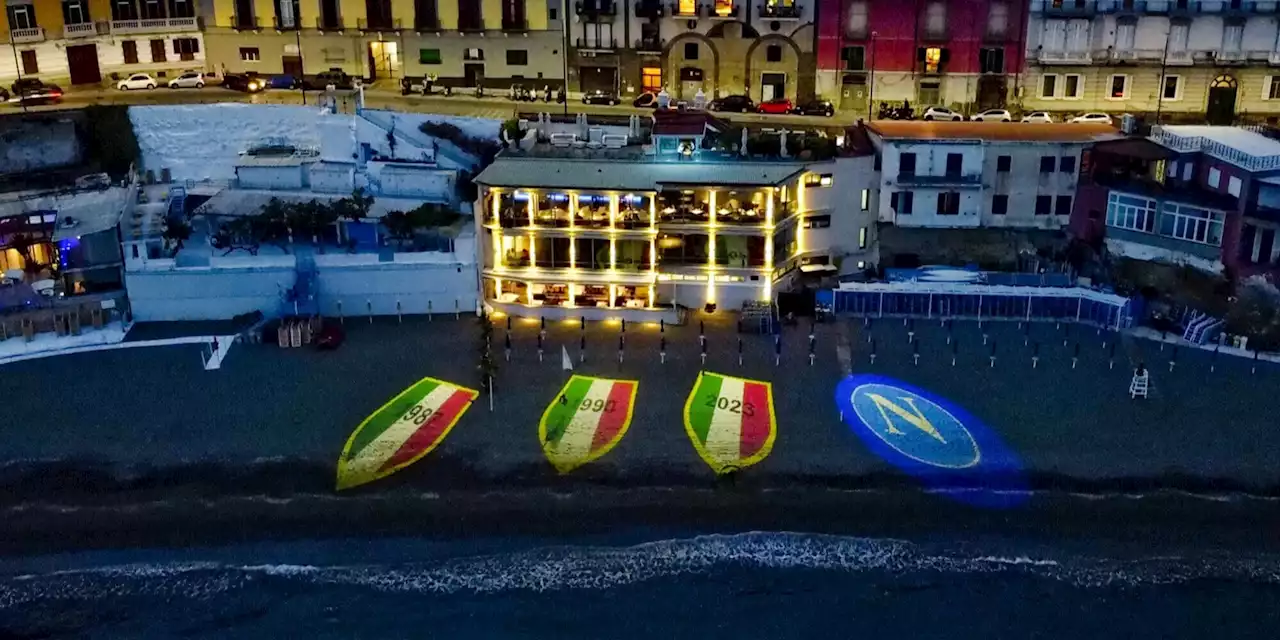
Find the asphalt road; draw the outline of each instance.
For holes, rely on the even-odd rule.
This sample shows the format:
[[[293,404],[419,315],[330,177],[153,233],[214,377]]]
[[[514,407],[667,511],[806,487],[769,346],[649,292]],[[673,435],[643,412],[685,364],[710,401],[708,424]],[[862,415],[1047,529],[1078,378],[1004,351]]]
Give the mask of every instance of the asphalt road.
[[[771,456],[742,474],[740,483],[789,486],[795,478],[830,486],[854,486],[898,476],[840,421],[832,393],[844,370],[835,350],[840,330],[851,336],[853,372],[882,374],[944,396],[985,422],[1020,459],[1037,486],[1087,483],[1274,491],[1280,488],[1280,431],[1274,428],[1280,367],[1185,349],[1175,351],[1089,329],[1035,325],[1028,336],[1014,324],[959,324],[950,330],[956,349],[946,344],[947,331],[934,321],[915,325],[912,343],[900,321],[884,320],[865,327],[858,323],[817,325],[817,358],[808,364],[806,327],[785,330],[781,365],[776,365],[770,336],[744,335],[744,363],[738,365],[732,327],[708,327],[708,370],[773,382],[779,432]],[[49,358],[4,366],[6,418],[0,425],[1,457],[8,460],[77,460],[191,470],[207,464],[245,466],[272,460],[297,460],[303,465],[293,479],[309,489],[327,491],[333,481],[334,464],[350,431],[383,402],[425,375],[478,388],[476,318],[441,316],[434,319],[347,319],[348,342],[335,353],[239,344],[218,371],[205,372],[194,347],[133,349]],[[536,354],[537,324],[514,322],[512,361],[501,363],[492,413],[483,394],[445,442],[427,458],[387,481],[437,488],[557,483],[582,480],[626,487],[706,482],[714,476],[687,440],[681,417],[684,402],[701,368],[696,327],[630,326],[622,364],[617,359],[618,326],[588,325],[586,361],[578,364],[579,329],[575,323],[549,325],[543,361]],[[570,374],[561,370],[560,346],[568,347],[578,373],[640,381],[634,418],[626,438],[605,457],[560,479],[544,459],[536,437],[538,418]],[[1127,392],[1132,364],[1141,361],[1152,371],[1153,389],[1149,400],[1131,401]],[[658,345],[662,335],[668,340],[668,362],[659,362]],[[504,325],[494,332],[495,350],[501,360]],[[990,365],[990,343],[996,344],[996,365]]]
[[[70,88],[60,104],[29,107],[30,112],[80,108],[95,104],[154,105],[242,102],[260,104],[303,104],[302,91],[272,90],[255,94],[250,94],[213,87],[201,89],[119,91],[111,89]],[[512,118],[515,113],[534,111],[562,112],[566,106],[554,103],[512,102],[502,92],[496,96],[477,99],[471,96],[455,95],[450,97],[413,95],[404,96],[398,91],[375,87],[366,91],[366,104],[373,108],[502,119]],[[730,120],[749,123],[803,126],[838,126],[853,123],[854,115],[837,113],[833,118],[810,116],[743,114],[723,114]],[[651,114],[652,110],[621,106],[585,105],[575,99],[567,104],[569,112],[608,115]],[[350,109],[353,104],[352,92],[341,92],[341,108]],[[318,92],[306,92],[307,104],[316,104]],[[0,108],[0,113],[11,113],[21,110],[11,104]]]

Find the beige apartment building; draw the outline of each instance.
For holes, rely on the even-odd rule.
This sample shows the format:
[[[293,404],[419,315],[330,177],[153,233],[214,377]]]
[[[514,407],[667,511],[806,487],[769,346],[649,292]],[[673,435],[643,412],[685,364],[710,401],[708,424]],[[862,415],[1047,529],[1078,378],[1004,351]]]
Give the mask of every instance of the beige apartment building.
[[[558,87],[563,77],[561,0],[211,0],[214,14],[205,27],[209,61],[218,69],[233,72],[312,74],[331,69],[340,69],[352,75],[378,81],[435,75],[444,85],[500,88],[525,79]]]
[[[1028,27],[1028,53],[1022,104],[1025,111],[1044,110],[1066,114],[1096,111],[1115,113],[1161,113],[1163,120],[1190,120],[1229,124],[1238,116],[1264,118],[1280,115],[1280,23],[1276,22],[1280,1],[1264,0],[1034,0]]]

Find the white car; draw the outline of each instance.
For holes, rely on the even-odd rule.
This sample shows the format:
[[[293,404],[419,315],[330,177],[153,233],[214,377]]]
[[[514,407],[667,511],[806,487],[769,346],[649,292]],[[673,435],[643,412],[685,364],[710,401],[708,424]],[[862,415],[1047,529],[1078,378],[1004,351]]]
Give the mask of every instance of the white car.
[[[150,90],[156,88],[156,81],[148,74],[140,73],[131,75],[127,79],[120,81],[117,85],[118,90],[126,90],[143,89]]]
[[[923,120],[929,121],[936,120],[963,121],[964,117],[960,114],[942,107],[930,107],[923,113]]]
[[[1021,122],[1026,123],[1053,123],[1054,121],[1051,115],[1048,112],[1039,111],[1026,114],[1022,117]]]
[[[205,86],[204,74],[201,72],[186,72],[178,77],[173,79],[168,82],[168,87],[172,89],[185,88],[195,88],[199,89]]]
[[[1010,112],[1004,109],[990,109],[974,115],[970,117],[970,121],[995,122],[1011,122],[1012,118]]]
[[[1102,123],[1112,125],[1113,123],[1112,118],[1108,114],[1096,112],[1090,112],[1074,117],[1069,121],[1073,123]]]

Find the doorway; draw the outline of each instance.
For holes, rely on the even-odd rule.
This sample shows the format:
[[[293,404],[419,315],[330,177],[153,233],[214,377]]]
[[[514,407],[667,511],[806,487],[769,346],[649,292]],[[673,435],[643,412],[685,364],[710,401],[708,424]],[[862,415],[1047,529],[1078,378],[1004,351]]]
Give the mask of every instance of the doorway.
[[[704,73],[701,68],[693,67],[685,67],[680,69],[680,76],[679,99],[686,100],[692,100],[699,91],[703,89]]]
[[[282,56],[282,67],[284,75],[292,77],[300,81],[303,77],[303,69],[302,58],[299,56]]]
[[[601,91],[608,93],[615,92],[617,85],[617,67],[584,66],[579,68],[580,89],[584,92]]]
[[[1210,125],[1230,125],[1234,122],[1238,87],[1236,79],[1228,75],[1220,75],[1214,79],[1210,86],[1206,112],[1206,119]]]
[[[1006,76],[1000,75],[983,75],[978,78],[977,107],[980,111],[991,109],[1004,108],[1006,103],[1007,89],[1007,83]]]
[[[377,41],[369,43],[369,64],[370,80],[385,78],[396,78],[400,72],[400,59],[398,49],[398,43],[394,42]]]
[[[464,63],[464,82],[466,87],[479,87],[483,81],[485,76],[483,63]]]
[[[95,84],[101,82],[101,76],[96,45],[92,44],[87,44],[66,47],[66,52],[71,83],[75,85],[84,84]]]
[[[766,72],[761,75],[761,101],[767,101],[786,97],[786,73]]]
[[[942,99],[940,87],[940,82],[935,80],[921,81],[919,85],[918,98],[918,102],[922,110],[928,106],[937,106],[942,104]]]

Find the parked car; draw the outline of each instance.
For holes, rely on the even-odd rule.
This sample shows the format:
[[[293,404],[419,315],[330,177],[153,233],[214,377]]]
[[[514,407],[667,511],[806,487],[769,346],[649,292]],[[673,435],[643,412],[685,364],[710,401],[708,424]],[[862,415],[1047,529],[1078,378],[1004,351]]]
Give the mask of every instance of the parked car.
[[[756,109],[758,113],[767,114],[789,114],[794,110],[794,105],[792,101],[786,98],[777,98],[771,100],[765,101],[758,104]]]
[[[289,74],[276,74],[265,78],[259,77],[257,78],[264,83],[266,88],[291,90],[300,88],[302,83],[296,76]]]
[[[1090,112],[1074,117],[1069,121],[1073,123],[1104,123],[1109,125],[1113,124],[1111,116],[1107,114],[1098,112]]]
[[[712,111],[718,111],[747,113],[755,110],[755,105],[753,100],[749,96],[743,95],[730,95],[710,101],[708,108]]]
[[[1054,121],[1052,117],[1048,112],[1041,111],[1037,111],[1026,114],[1021,118],[1021,122],[1026,123],[1053,123]]]
[[[964,116],[947,108],[934,106],[936,107],[930,107],[923,113],[923,120],[928,121],[940,120],[947,121],[964,121]]]
[[[834,116],[835,110],[833,103],[827,100],[819,99],[800,103],[793,109],[793,113],[800,115],[809,115],[829,117]]]
[[[620,99],[615,92],[598,89],[584,92],[582,100],[583,104],[599,104],[612,106],[620,104]]]
[[[63,91],[56,85],[48,84],[35,77],[26,77],[14,82],[11,86],[12,94],[0,88],[0,99],[18,104],[49,103],[61,101]]]
[[[1004,109],[989,109],[980,113],[972,115],[970,121],[989,122],[1012,122],[1012,117],[1009,111]]]
[[[118,82],[117,87],[118,90],[153,90],[157,85],[156,80],[150,75],[146,73],[139,73],[131,75],[127,78]]]
[[[644,108],[657,108],[658,104],[657,94],[652,92],[644,92],[639,95],[632,101],[633,107]]]
[[[244,74],[229,74],[224,75],[222,86],[227,89],[251,93],[260,92],[266,88],[265,82],[262,79]]]
[[[316,90],[326,90],[331,86],[336,90],[352,90],[360,81],[340,69],[332,69],[311,76],[304,76],[303,83],[307,89]]]
[[[168,82],[169,89],[190,88],[203,88],[205,85],[204,73],[196,71],[190,71],[184,73]]]

